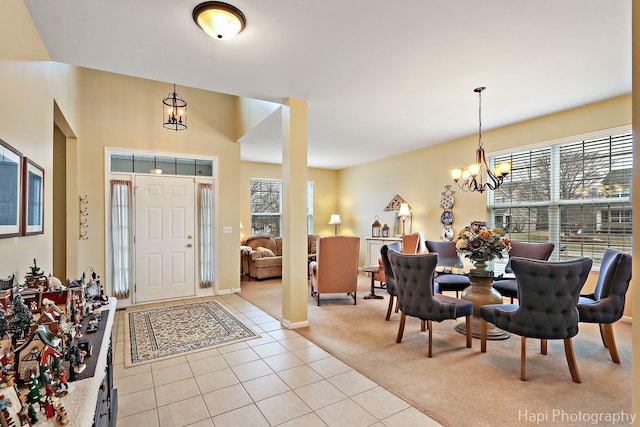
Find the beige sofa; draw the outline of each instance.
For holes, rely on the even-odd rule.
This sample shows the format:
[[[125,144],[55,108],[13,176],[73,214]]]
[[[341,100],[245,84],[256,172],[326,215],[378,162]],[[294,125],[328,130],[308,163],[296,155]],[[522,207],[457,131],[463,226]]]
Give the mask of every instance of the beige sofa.
[[[246,249],[241,251],[242,271],[250,278],[261,280],[262,279],[278,277],[282,277],[282,237],[275,238],[267,234],[248,235],[240,244]],[[319,236],[315,235],[309,235],[307,239],[307,251],[309,259],[315,257],[316,249],[316,242]]]

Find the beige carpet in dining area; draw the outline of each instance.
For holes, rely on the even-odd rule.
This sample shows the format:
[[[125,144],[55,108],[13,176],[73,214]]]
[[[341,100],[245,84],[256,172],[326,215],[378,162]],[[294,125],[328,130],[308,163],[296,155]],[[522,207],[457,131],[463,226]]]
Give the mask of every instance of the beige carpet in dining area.
[[[308,298],[310,327],[295,329],[302,335],[445,426],[546,426],[629,425],[631,420],[615,419],[608,417],[630,417],[631,410],[631,322],[619,321],[614,329],[622,364],[612,363],[608,352],[602,345],[597,325],[580,324],[580,332],[573,340],[578,366],[582,379],[581,385],[572,381],[565,357],[562,341],[549,341],[548,356],[539,354],[539,340],[527,340],[527,382],[520,381],[520,337],[513,336],[506,340],[488,342],[486,354],[480,353],[480,340],[473,339],[473,349],[466,348],[464,336],[455,331],[456,321],[446,321],[436,325],[433,338],[433,358],[427,358],[427,334],[420,331],[419,320],[407,317],[403,343],[395,343],[400,314],[392,314],[390,321],[384,321],[389,298],[384,290],[375,290],[385,299],[363,300],[369,289],[370,279],[362,275],[359,279],[357,305],[346,295],[321,296],[321,306],[315,306],[315,299]],[[281,318],[281,282],[277,280],[242,282],[240,296],[277,318]]]

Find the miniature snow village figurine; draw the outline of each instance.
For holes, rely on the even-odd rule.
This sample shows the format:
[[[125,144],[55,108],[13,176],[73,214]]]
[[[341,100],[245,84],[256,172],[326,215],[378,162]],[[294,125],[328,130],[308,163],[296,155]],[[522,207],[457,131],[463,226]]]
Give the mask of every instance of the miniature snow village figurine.
[[[47,288],[47,278],[38,266],[34,257],[34,265],[30,269],[30,270],[25,277],[27,287],[33,289]]]
[[[12,337],[13,345],[15,346],[19,340],[24,339],[26,335],[28,335],[30,327],[34,320],[32,314],[24,303],[23,297],[19,293],[13,298],[12,311],[7,321],[8,325],[8,331]]]
[[[31,409],[36,402],[41,410],[43,406],[42,396],[38,380],[36,376],[32,374],[28,393],[25,401],[29,404],[29,413],[30,419],[32,418],[31,413]],[[37,416],[35,419],[37,423]],[[34,423],[32,420],[32,424]]]
[[[88,324],[86,331],[87,332],[94,332],[98,331],[99,327],[99,323],[98,319],[94,316],[92,316],[89,321]]]
[[[37,416],[37,412],[33,405],[34,404],[29,404],[28,409],[28,410],[29,423],[32,425],[36,424],[39,420]]]
[[[3,394],[0,394],[0,411],[4,413],[5,415],[5,419],[6,419],[10,418],[8,412],[8,407],[12,405],[12,401]]]
[[[60,404],[55,408],[56,410],[56,421],[62,425],[67,425],[69,422],[67,414],[67,410]]]

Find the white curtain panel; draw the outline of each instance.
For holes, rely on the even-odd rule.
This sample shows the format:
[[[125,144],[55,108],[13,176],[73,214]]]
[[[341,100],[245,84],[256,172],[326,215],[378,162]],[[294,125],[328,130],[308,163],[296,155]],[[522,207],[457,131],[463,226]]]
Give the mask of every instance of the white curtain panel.
[[[213,286],[213,269],[212,214],[212,184],[199,183],[199,204],[198,208],[199,214],[199,232],[200,236],[199,253],[200,258],[199,262],[200,268],[200,288],[207,288]]]
[[[122,299],[129,297],[131,280],[132,266],[132,228],[131,224],[132,216],[132,185],[130,181],[120,180],[110,180],[111,194],[111,220],[112,240],[113,290],[116,298]]]

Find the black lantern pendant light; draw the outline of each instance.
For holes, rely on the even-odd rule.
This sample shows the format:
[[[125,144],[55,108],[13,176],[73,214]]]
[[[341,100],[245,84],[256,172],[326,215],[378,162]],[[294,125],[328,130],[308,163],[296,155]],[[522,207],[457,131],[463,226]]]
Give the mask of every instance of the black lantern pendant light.
[[[167,129],[178,131],[187,129],[187,103],[180,94],[176,92],[176,86],[174,83],[173,88],[173,92],[168,95],[163,101],[163,127]]]

